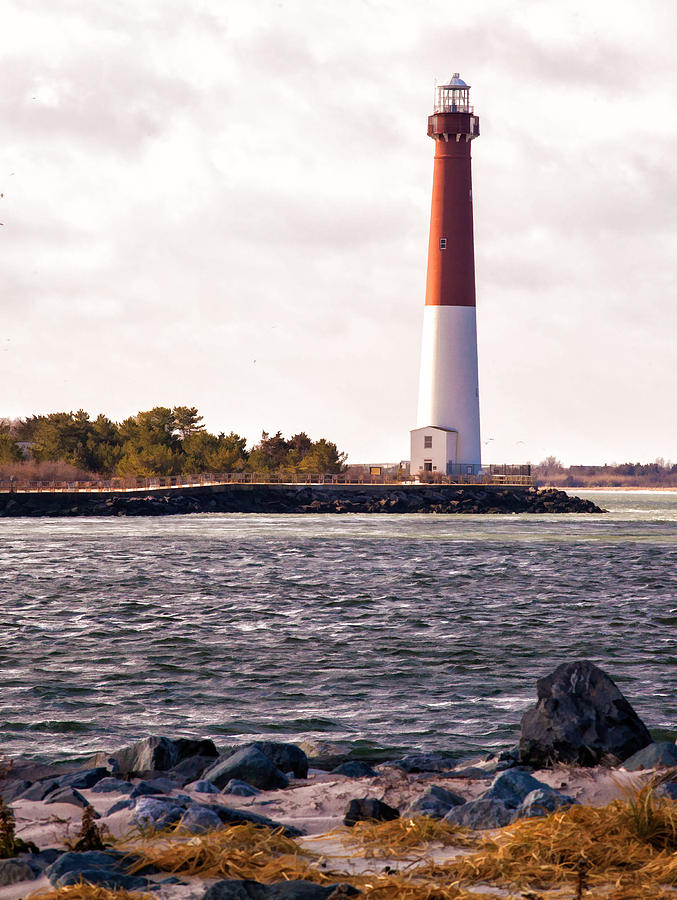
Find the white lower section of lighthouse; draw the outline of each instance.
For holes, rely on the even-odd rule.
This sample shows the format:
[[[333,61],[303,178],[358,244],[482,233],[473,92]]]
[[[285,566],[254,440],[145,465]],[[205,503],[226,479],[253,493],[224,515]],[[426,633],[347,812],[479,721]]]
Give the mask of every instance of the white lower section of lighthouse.
[[[411,433],[411,474],[415,476],[426,472],[476,474],[481,467],[481,444],[480,437],[476,313],[475,306],[438,306],[426,305],[424,312],[417,426]]]

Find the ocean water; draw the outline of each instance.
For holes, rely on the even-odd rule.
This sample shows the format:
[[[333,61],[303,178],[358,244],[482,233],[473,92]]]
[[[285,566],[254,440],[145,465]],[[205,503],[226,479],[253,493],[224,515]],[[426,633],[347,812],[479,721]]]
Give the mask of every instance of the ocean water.
[[[677,493],[581,493],[608,509],[607,515],[465,516],[198,515],[157,519],[0,519],[0,754],[54,758],[111,749],[149,734],[213,737],[221,746],[255,738],[345,740],[363,751],[441,749],[462,756],[515,744],[522,712],[535,701],[535,680],[564,661],[588,657],[613,676],[650,728],[677,734]]]

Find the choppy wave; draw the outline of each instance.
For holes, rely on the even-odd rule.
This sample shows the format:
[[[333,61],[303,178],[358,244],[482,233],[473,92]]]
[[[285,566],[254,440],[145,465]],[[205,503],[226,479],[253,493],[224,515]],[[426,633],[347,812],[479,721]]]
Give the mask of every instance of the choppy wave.
[[[50,756],[106,749],[151,733],[212,736],[221,744],[255,736],[351,741],[366,750],[383,747],[443,749],[459,755],[514,743],[522,711],[535,697],[535,680],[565,659],[589,657],[611,672],[650,727],[672,732],[677,711],[677,643],[677,495],[594,494],[592,498],[612,511],[606,516],[295,516],[205,515],[164,519],[0,520],[0,733],[4,753]]]

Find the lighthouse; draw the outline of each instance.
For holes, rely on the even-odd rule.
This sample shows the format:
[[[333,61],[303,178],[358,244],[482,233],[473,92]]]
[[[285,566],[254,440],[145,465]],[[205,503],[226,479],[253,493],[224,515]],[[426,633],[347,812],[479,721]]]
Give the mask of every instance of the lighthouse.
[[[446,475],[477,474],[481,467],[475,289],[471,163],[470,142],[479,135],[479,121],[468,101],[470,87],[455,72],[449,83],[436,87],[433,113],[428,119],[428,133],[435,145],[426,291],[423,324],[417,427],[411,431],[411,475],[431,473]]]

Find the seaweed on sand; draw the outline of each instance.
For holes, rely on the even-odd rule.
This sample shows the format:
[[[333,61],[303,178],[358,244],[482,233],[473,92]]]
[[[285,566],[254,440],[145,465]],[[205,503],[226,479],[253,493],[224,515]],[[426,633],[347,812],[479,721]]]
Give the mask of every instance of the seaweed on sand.
[[[309,860],[316,857],[285,836],[282,828],[274,829],[259,825],[244,823],[233,826],[215,829],[196,836],[183,834],[180,827],[174,830],[143,835],[140,840],[129,838],[125,841],[134,857],[129,870],[133,873],[148,865],[152,865],[164,871],[192,876],[252,879],[264,882],[297,878],[324,883],[334,880],[327,874],[311,868]]]
[[[466,848],[477,846],[478,838],[467,829],[426,816],[400,818],[387,822],[364,821],[356,823],[348,832],[337,832],[347,846],[357,848],[360,856],[396,859],[414,850],[428,850],[432,845],[451,846]]]
[[[84,882],[79,884],[52,889],[41,890],[27,896],[26,900],[151,900],[151,894],[139,892],[130,892],[123,889],[110,889]]]
[[[123,844],[133,857],[129,872],[135,872],[150,864],[165,872],[208,878],[252,879],[266,883],[297,879],[323,884],[342,882],[351,884],[362,891],[364,900],[476,900],[477,896],[446,879],[421,879],[416,870],[352,875],[321,867],[323,860],[319,855],[304,849],[283,834],[282,829],[272,830],[260,825],[240,824],[213,830],[197,836],[184,835],[179,828],[159,834],[142,835],[140,840],[129,837]],[[442,830],[433,826],[431,819],[408,829],[401,826],[398,834],[395,823],[371,823],[372,832],[365,823],[363,829],[366,840],[378,841],[380,828],[385,847],[420,846],[430,840],[439,841]],[[444,828],[444,839],[451,840],[452,835]],[[492,900],[491,895],[483,894],[485,900]]]
[[[483,841],[478,851],[442,864],[427,866],[429,877],[448,877],[465,885],[481,881],[524,888],[546,888],[565,884],[576,885],[580,883],[582,870],[590,893],[580,892],[584,897],[620,900],[654,900],[668,895],[661,886],[677,885],[677,803],[656,797],[650,784],[623,801],[619,800],[600,808],[577,806],[556,812],[544,818],[520,820]]]

